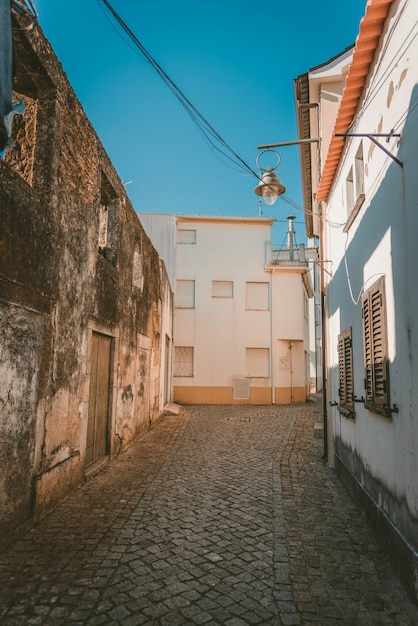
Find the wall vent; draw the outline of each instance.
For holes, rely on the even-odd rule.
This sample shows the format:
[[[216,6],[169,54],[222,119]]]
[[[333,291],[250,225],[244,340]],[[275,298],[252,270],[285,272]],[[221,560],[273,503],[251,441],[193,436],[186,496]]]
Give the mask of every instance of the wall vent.
[[[250,400],[250,380],[245,378],[239,379],[233,379],[232,383],[233,385],[233,400]]]

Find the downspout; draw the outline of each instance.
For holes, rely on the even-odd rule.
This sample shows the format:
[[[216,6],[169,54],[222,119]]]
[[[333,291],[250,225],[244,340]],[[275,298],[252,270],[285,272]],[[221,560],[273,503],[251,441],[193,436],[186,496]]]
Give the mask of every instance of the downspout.
[[[326,340],[327,336],[326,331],[326,304],[324,270],[324,258],[323,254],[324,234],[322,208],[319,208],[320,228],[320,260],[321,302],[321,313],[322,347],[322,370],[323,404],[323,429],[324,433],[323,456],[323,460],[327,462],[328,460],[328,421],[327,398],[327,375],[326,358],[327,352],[326,348],[327,344]]]
[[[275,379],[274,356],[273,352],[275,341],[274,343],[273,330],[273,271],[273,267],[270,272],[270,293],[269,295],[270,303],[270,359],[271,388],[271,400],[273,405],[276,404],[275,395]]]

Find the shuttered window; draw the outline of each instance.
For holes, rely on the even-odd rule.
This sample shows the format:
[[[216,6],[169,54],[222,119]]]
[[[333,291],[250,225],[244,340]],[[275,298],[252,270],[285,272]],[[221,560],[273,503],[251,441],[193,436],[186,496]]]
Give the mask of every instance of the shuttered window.
[[[246,374],[248,377],[259,378],[263,378],[269,377],[269,348],[246,348]]]
[[[233,281],[212,281],[212,297],[221,298],[233,298]]]
[[[369,290],[364,293],[362,304],[364,348],[365,382],[365,406],[371,410],[390,416],[389,401],[389,388],[387,342],[386,306],[384,277],[381,277]]]
[[[176,295],[175,293],[176,308],[195,308],[195,280],[177,280],[176,283]]]
[[[269,310],[269,282],[246,282],[246,310]]]
[[[338,336],[338,353],[339,375],[339,403],[341,407],[354,411],[354,390],[353,367],[352,334],[352,329],[348,328]]]

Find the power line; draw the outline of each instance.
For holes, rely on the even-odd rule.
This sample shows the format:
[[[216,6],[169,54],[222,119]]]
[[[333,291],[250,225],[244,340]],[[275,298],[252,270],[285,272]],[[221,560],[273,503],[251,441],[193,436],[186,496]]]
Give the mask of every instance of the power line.
[[[213,151],[219,152],[223,156],[239,167],[239,168],[261,180],[260,176],[254,170],[245,160],[240,157],[226,141],[197,109],[152,56],[107,0],[98,0],[98,2],[102,1],[107,8],[137,49],[145,59],[157,73],[187,112],[200,134]]]
[[[213,154],[226,165],[238,171],[242,171],[255,177],[258,181],[262,180],[261,174],[256,172],[227,142],[198,110],[158,63],[147,50],[130,28],[111,5],[108,0],[98,0],[99,4],[102,2],[122,29],[129,41],[124,37],[115,29],[117,33],[122,39],[135,53],[139,53],[140,57],[145,59],[157,73],[183,107],[191,119],[198,132]],[[305,209],[289,198],[282,196],[283,200],[292,206],[304,212]]]

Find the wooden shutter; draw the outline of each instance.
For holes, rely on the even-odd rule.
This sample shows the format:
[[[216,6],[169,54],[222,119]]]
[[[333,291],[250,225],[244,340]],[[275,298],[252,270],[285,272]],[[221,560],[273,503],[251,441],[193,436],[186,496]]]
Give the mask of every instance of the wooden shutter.
[[[340,405],[354,411],[354,391],[353,368],[352,339],[352,329],[348,328],[338,336],[338,350],[339,372],[339,391]]]
[[[366,407],[389,415],[389,392],[386,315],[385,302],[385,282],[383,276],[363,295],[363,323],[365,370],[365,391]]]

